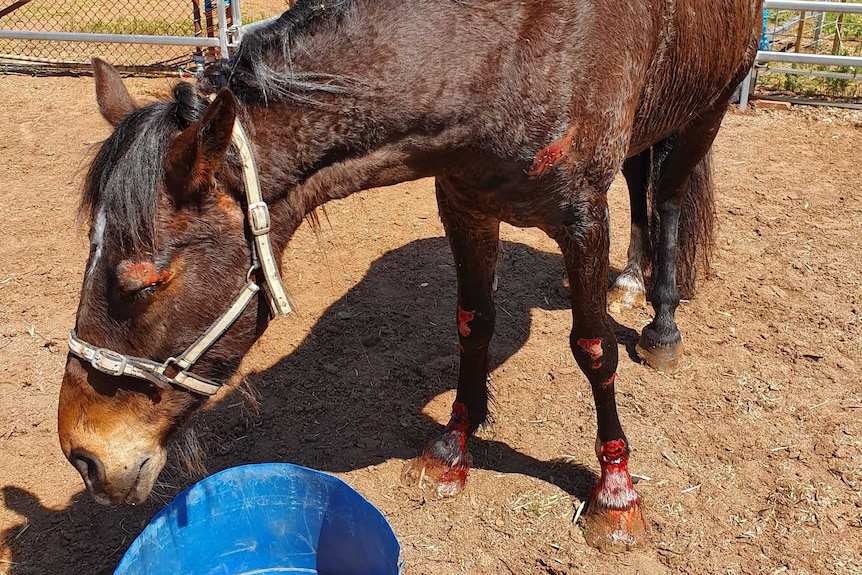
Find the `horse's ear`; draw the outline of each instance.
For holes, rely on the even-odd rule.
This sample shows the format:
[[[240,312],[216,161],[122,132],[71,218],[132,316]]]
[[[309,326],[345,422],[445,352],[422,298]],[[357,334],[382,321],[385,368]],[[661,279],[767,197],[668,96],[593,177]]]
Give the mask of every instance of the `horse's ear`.
[[[96,88],[96,97],[100,112],[103,116],[112,126],[116,127],[124,117],[137,108],[137,105],[128,91],[116,69],[109,64],[97,58],[92,58]]]
[[[235,96],[227,89],[222,89],[207,109],[203,117],[178,135],[171,144],[166,157],[166,184],[169,192],[177,203],[200,202],[200,196],[212,187],[215,174],[222,165],[231,142],[237,107]]]

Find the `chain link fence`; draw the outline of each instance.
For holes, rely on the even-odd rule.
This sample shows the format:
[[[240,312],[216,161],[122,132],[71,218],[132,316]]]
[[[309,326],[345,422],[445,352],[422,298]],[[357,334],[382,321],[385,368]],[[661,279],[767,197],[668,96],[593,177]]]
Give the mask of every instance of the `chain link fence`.
[[[0,30],[20,31],[200,38],[218,38],[222,27],[232,27],[232,13],[228,6],[226,22],[220,24],[215,0],[137,0],[133,2],[119,2],[107,0],[23,0],[12,2],[0,1]],[[161,44],[68,41],[51,39],[18,39],[0,38],[0,71],[50,72],[59,70],[88,72],[90,59],[97,56],[128,72],[163,72],[174,73],[195,70],[220,56],[218,47],[202,47]],[[246,0],[242,4],[242,20],[246,23],[277,15],[287,9],[291,3],[287,1]]]

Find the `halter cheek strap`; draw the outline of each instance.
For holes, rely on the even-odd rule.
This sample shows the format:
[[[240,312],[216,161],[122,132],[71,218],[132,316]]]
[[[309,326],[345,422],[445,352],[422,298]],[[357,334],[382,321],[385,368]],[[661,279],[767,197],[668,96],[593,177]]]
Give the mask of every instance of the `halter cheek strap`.
[[[75,329],[71,330],[68,342],[69,349],[72,354],[90,363],[95,369],[112,376],[129,376],[145,380],[163,388],[174,386],[208,397],[214,395],[224,384],[194,374],[189,371],[194,364],[239,318],[261,288],[252,278],[257,268],[262,270],[264,291],[273,317],[286,314],[292,311],[279,271],[269,234],[271,226],[268,205],[263,201],[248,138],[237,118],[232,133],[232,142],[238,150],[242,165],[248,205],[247,219],[253,239],[251,245],[253,263],[247,274],[247,283],[231,305],[198,339],[179,355],[162,362],[122,354],[109,349],[97,347],[78,338]]]
[[[233,125],[232,142],[237,148],[242,164],[242,170],[248,204],[247,218],[253,239],[253,248],[264,276],[264,288],[273,316],[284,315],[292,311],[279,271],[269,235],[271,225],[268,207],[263,200],[256,169],[248,138],[237,117]]]

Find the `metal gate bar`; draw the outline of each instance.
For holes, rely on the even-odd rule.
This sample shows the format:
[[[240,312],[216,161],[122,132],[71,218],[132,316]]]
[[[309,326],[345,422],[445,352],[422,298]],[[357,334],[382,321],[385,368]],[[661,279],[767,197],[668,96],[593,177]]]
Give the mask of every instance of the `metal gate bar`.
[[[755,66],[760,63],[775,62],[797,64],[835,66],[862,67],[862,57],[813,54],[765,51],[758,50],[755,60]],[[764,5],[765,9],[862,14],[862,3],[832,2],[821,2],[806,0],[765,0]],[[745,111],[750,98],[755,70],[753,68],[742,82],[739,99],[739,109]],[[823,72],[828,77],[833,77],[830,72]]]

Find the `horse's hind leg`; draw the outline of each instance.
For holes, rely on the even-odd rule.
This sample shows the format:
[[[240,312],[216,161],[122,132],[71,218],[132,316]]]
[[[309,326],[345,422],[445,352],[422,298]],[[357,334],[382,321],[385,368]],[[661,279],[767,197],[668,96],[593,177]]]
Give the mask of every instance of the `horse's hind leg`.
[[[675,312],[680,301],[677,270],[678,265],[693,267],[696,262],[677,257],[681,241],[693,246],[701,238],[707,238],[706,244],[711,242],[713,219],[712,183],[707,156],[727,106],[723,104],[701,115],[696,124],[688,126],[669,142],[670,150],[658,165],[654,196],[654,202],[659,221],[659,234],[654,272],[655,280],[650,298],[655,312],[654,320],[644,328],[636,349],[639,355],[653,368],[668,373],[677,372],[684,349],[681,334],[675,321]],[[696,215],[688,214],[689,222],[681,230],[680,217],[686,199],[686,207]],[[693,277],[693,269],[684,269],[686,276]],[[707,250],[710,246],[702,244],[701,249]]]
[[[447,195],[448,183],[437,180],[437,197],[439,210],[455,261],[458,287],[456,321],[460,344],[460,366],[456,395],[450,420],[443,432],[428,443],[420,457],[410,462],[406,470],[406,476],[421,483],[430,482],[435,485],[440,497],[453,496],[463,489],[472,459],[466,445],[466,440],[487,418],[488,346],[494,330],[495,312],[492,296],[492,290],[498,250],[499,220],[458,210]]]
[[[651,157],[650,149],[626,160],[622,170],[626,180],[630,200],[631,222],[631,231],[627,265],[615,280],[608,294],[609,309],[616,312],[621,308],[646,307],[646,291],[644,281],[644,272],[650,259],[647,252],[649,243],[647,198]]]
[[[602,189],[592,192],[589,203],[572,206],[571,223],[549,232],[561,247],[571,287],[570,294],[573,319],[570,344],[574,357],[590,384],[597,412],[597,434],[596,451],[601,469],[601,477],[591,497],[586,517],[588,542],[600,548],[617,548],[637,544],[646,535],[640,495],[634,489],[628,469],[629,447],[618,417],[615,399],[615,382],[618,359],[617,343],[606,311],[607,295],[609,232],[606,192]]]

